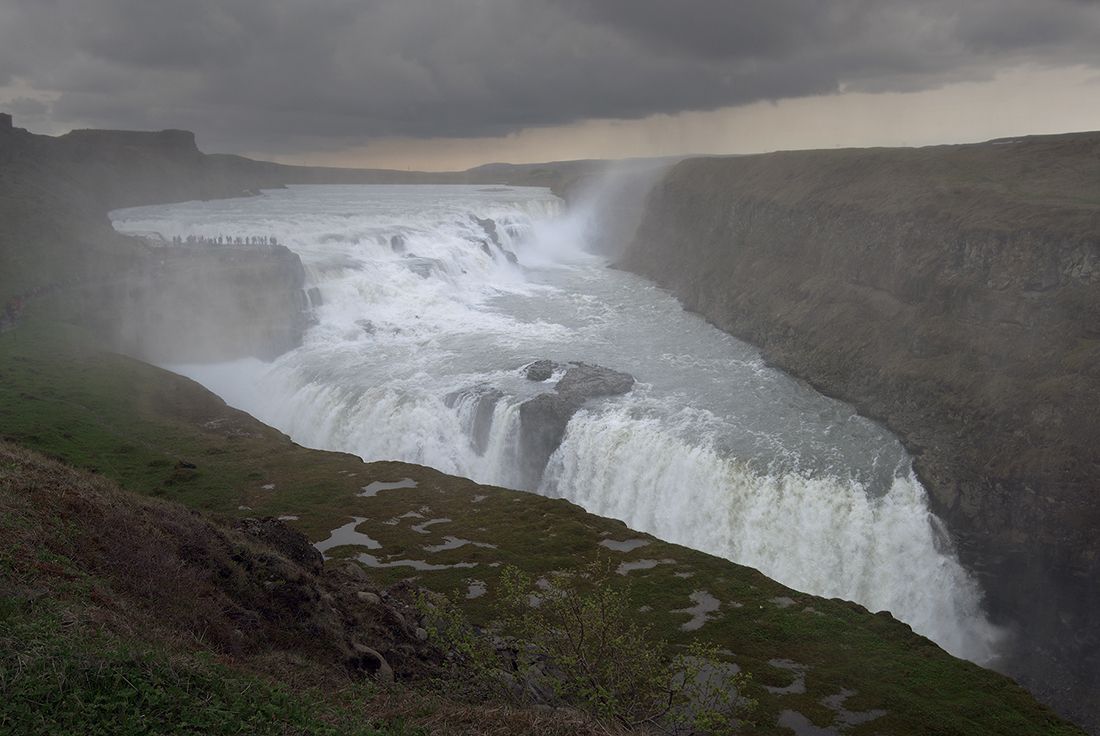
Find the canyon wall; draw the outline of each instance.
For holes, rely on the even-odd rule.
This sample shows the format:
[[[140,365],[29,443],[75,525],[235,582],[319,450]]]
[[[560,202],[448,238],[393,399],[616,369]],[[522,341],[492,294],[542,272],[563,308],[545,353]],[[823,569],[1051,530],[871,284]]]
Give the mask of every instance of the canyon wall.
[[[504,184],[558,187],[601,168],[602,162],[584,161],[531,165],[493,165],[462,172],[419,172],[291,166],[199,151],[193,133],[181,130],[145,131],[79,130],[57,137],[37,135],[13,126],[9,115],[0,115],[0,314],[6,304],[61,297],[114,348],[156,362],[216,361],[252,356],[268,359],[298,345],[310,318],[308,301],[302,291],[304,280],[299,256],[286,249],[162,247],[115,233],[106,216],[110,210],[141,205],[242,196],[294,184]]]
[[[304,285],[305,275],[299,256],[283,246],[197,246],[159,249],[141,270],[131,270],[125,278],[75,288],[88,319],[108,341],[109,348],[157,364],[223,361],[251,356],[269,360],[298,346],[313,317]]]
[[[1013,634],[1004,669],[1084,723],[1100,728],[1100,713],[1092,695],[1100,689],[1100,397],[1100,134],[1077,134],[918,149],[833,150],[689,160],[676,165],[650,192],[635,239],[617,264],[656,281],[720,328],[759,346],[769,361],[854,405],[898,434],[912,453],[934,510],[946,521],[964,562],[982,578],[991,615]]]
[[[17,128],[0,131],[0,297],[29,303],[46,300],[76,316],[114,349],[154,362],[216,361],[251,356],[269,359],[298,345],[309,321],[309,303],[303,290],[304,272],[299,257],[284,247],[160,247],[115,233],[106,216],[114,208],[164,202],[239,196],[282,185],[281,167],[230,157],[207,156],[197,149],[193,135],[186,131],[77,131],[55,138],[33,135]]]

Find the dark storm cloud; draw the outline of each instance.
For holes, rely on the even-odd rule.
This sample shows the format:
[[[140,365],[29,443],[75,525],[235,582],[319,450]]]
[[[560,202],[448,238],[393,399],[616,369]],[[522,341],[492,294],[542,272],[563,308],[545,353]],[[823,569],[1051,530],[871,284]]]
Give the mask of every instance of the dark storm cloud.
[[[57,123],[136,127],[180,126],[196,129],[207,148],[283,151],[336,147],[391,135],[419,137],[499,135],[529,126],[561,124],[591,117],[631,118],[836,91],[841,86],[872,91],[918,89],[961,78],[980,78],[1005,65],[1021,62],[1100,64],[1100,5],[1078,0],[741,0],[229,0],[4,0],[0,8],[0,84],[19,77],[34,88],[59,93],[50,113]]]

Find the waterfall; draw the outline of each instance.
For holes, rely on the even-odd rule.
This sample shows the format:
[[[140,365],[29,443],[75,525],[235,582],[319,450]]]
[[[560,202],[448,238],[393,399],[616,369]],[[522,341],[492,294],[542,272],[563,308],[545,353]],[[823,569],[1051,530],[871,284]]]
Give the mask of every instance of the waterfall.
[[[671,297],[636,277],[612,270],[584,249],[585,218],[562,213],[559,200],[541,189],[454,187],[293,187],[256,198],[139,208],[112,213],[116,227],[124,232],[156,230],[170,237],[240,231],[271,232],[302,257],[309,282],[323,297],[303,346],[268,363],[250,359],[227,364],[171,366],[306,446],[354,453],[368,460],[393,459],[427,465],[489,484],[524,487],[521,405],[541,393],[552,393],[562,370],[546,381],[528,380],[522,368],[533,360],[583,361],[631,373],[638,383],[624,396],[591,400],[572,416],[534,491],[575,502],[594,513],[619,518],[636,529],[755,568],[795,589],[854,600],[873,610],[888,610],[957,655],[985,663],[995,655],[998,633],[981,612],[981,593],[938,529],[898,440],[842,404],[763,364],[755,350],[686,313]]]

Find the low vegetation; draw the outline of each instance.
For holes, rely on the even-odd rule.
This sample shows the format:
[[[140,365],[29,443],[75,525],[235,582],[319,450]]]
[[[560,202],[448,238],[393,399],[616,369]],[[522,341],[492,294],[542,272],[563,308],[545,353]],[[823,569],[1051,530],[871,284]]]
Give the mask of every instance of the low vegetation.
[[[854,691],[843,703],[848,712],[887,711],[875,720],[850,728],[850,733],[1077,733],[1006,678],[950,656],[888,615],[871,615],[859,605],[813,597],[786,588],[748,568],[632,532],[617,521],[592,516],[568,502],[483,486],[421,467],[391,462],[366,464],[349,455],[305,450],[274,430],[233,409],[192,382],[140,362],[102,351],[77,329],[47,321],[42,311],[0,337],[0,427],[5,438],[158,501],[152,508],[199,509],[226,524],[244,517],[282,516],[316,542],[358,517],[357,532],[368,535],[380,548],[332,547],[326,568],[338,569],[353,560],[379,590],[414,576],[417,585],[450,596],[473,626],[487,631],[505,615],[509,594],[501,573],[510,566],[534,582],[610,558],[618,611],[682,655],[696,645],[722,650],[721,659],[752,675],[740,694],[759,703],[747,716],[758,733],[790,733],[777,723],[784,712],[796,712],[819,728],[837,728],[840,714],[826,703],[840,692]],[[353,696],[358,722],[403,720],[436,733],[463,733],[455,723],[469,723],[469,734],[486,727],[483,715],[458,716],[472,706],[452,701],[466,671],[434,690]],[[336,694],[349,686],[348,673],[337,663],[307,666],[308,677],[282,655],[232,653],[234,667],[245,661],[252,676],[293,687],[319,687]],[[28,516],[0,508],[0,518],[45,526],[36,537],[13,537],[11,523],[1,533],[36,554],[50,550],[47,540],[71,540],[80,529],[95,533],[94,516],[48,516],[43,509],[59,507],[46,496],[39,514]],[[579,734],[592,727],[588,716],[562,726],[573,715],[516,709],[523,702],[498,697],[488,708],[519,734],[532,717]],[[185,590],[149,585],[152,604],[141,624],[123,626],[123,632],[153,630],[174,608],[190,606],[195,598]],[[691,629],[693,595],[705,591],[721,604]],[[407,479],[417,486],[362,496],[362,488],[373,482]],[[185,628],[191,640],[209,647],[214,629]],[[29,588],[63,580],[31,567]],[[90,587],[73,605],[100,612]],[[601,542],[633,540],[641,544],[619,552]],[[479,543],[454,547],[450,538]],[[5,499],[13,497],[8,474]]]

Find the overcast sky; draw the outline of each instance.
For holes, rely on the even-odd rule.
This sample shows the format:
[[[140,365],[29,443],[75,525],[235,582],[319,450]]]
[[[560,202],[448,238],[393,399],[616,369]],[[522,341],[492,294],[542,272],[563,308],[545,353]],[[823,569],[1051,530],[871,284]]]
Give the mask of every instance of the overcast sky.
[[[843,145],[914,145],[1029,133],[1100,129],[1100,0],[0,0],[0,106],[33,131],[56,133],[76,127],[185,128],[195,130],[203,150],[239,152],[286,161],[424,168],[460,168],[492,160],[533,161],[569,158],[737,152]]]

